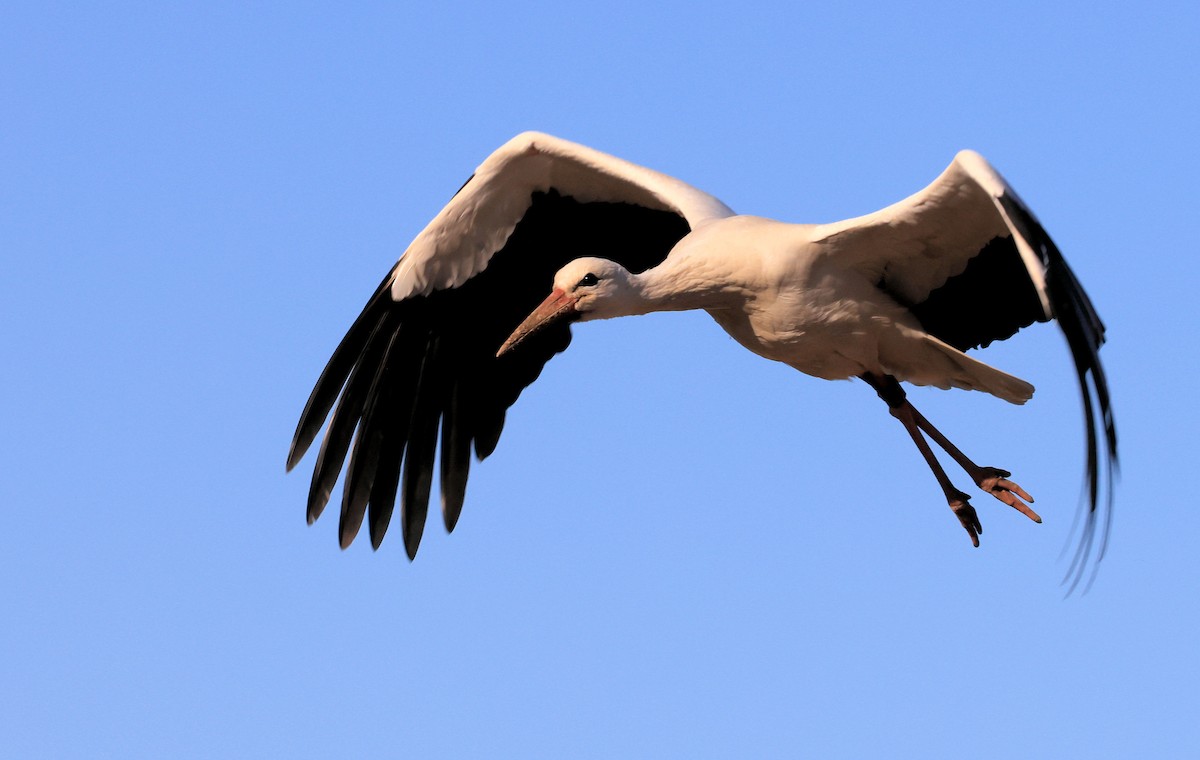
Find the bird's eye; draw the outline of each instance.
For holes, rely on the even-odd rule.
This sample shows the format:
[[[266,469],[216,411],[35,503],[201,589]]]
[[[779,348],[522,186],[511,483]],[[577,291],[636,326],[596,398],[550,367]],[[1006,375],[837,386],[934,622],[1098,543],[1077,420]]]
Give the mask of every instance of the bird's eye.
[[[578,283],[579,286],[593,286],[599,283],[599,279],[594,273],[587,273]]]

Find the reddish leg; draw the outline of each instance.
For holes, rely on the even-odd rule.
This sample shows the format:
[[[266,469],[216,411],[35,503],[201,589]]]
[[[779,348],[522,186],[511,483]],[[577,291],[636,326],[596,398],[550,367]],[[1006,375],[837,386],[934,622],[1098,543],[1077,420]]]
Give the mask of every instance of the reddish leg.
[[[1010,472],[998,468],[978,466],[957,448],[909,403],[908,408],[912,410],[917,426],[927,434],[967,472],[979,488],[1020,512],[1038,524],[1043,520],[1025,502],[1033,503],[1034,499],[1019,485],[1007,479],[1011,476]]]
[[[969,497],[954,487],[923,436],[914,417],[915,409],[906,402],[900,406],[890,408],[891,414],[901,421],[928,464],[944,493],[949,505],[969,535],[974,546],[979,547],[979,536],[982,532],[982,527],[976,512],[969,502]]]
[[[865,373],[862,377],[888,405],[891,414],[903,424],[929,466],[942,489],[949,505],[969,534],[974,545],[979,546],[978,536],[983,531],[977,515],[969,501],[969,497],[954,487],[922,434],[923,430],[960,465],[980,488],[1038,523],[1042,520],[1022,499],[1030,503],[1034,499],[1018,485],[1007,479],[1011,473],[1000,469],[979,466],[969,459],[909,403],[903,390],[893,377]]]

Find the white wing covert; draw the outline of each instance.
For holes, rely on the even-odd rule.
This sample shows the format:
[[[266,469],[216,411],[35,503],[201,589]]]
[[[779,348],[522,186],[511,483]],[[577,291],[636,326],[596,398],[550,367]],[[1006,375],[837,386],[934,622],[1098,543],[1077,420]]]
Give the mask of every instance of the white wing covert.
[[[595,202],[622,203],[680,215],[693,230],[710,219],[732,216],[734,212],[714,197],[672,177],[578,144],[537,132],[525,132],[504,144],[483,162],[460,191],[414,240],[403,256],[391,289],[395,300],[459,285],[485,268],[493,255],[500,250],[530,207],[530,198],[536,193],[557,192],[583,203]]]

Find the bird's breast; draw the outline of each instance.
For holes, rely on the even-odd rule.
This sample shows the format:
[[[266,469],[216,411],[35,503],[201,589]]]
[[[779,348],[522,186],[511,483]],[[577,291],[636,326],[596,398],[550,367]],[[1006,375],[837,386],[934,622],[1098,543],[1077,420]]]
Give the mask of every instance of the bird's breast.
[[[811,267],[780,280],[777,287],[763,290],[739,308],[710,311],[714,319],[740,344],[760,356],[787,364],[807,374],[826,379],[843,379],[879,369],[878,333],[892,324],[891,305],[880,302],[879,292],[855,273],[824,271]]]

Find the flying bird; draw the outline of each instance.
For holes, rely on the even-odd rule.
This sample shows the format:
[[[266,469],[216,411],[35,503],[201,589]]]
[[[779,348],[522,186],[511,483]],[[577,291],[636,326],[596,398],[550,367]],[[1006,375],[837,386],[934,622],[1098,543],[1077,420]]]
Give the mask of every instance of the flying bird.
[[[1108,530],[1117,444],[1109,393],[1098,354],[1105,326],[1055,244],[1005,180],[979,154],[963,150],[932,184],[908,198],[872,214],[830,224],[793,224],[737,214],[716,198],[674,178],[566,140],[531,131],[518,135],[491,154],[412,243],[383,280],[328,361],[303,409],[287,459],[289,471],[299,462],[329,418],[316,460],[306,511],[310,524],[321,514],[345,465],[338,539],[348,547],[368,515],[371,544],[377,549],[390,523],[398,493],[404,544],[411,560],[422,537],[440,440],[440,492],[444,524],[452,532],[463,508],[472,451],[482,461],[497,447],[507,410],[552,357],[570,344],[570,323],[664,311],[703,309],[744,348],[815,377],[832,380],[860,378],[876,392],[918,446],[952,510],[977,547],[982,526],[967,494],[953,484],[928,443],[931,439],[981,489],[1038,523],[1031,496],[1005,470],[976,465],[908,402],[901,383],[983,391],[1017,405],[1031,399],[1033,386],[964,353],[1010,337],[1035,322],[1058,321],[1074,360],[1086,419],[1087,475],[1085,522],[1072,568],[1080,571],[1100,534],[1098,556],[1102,556]]]

